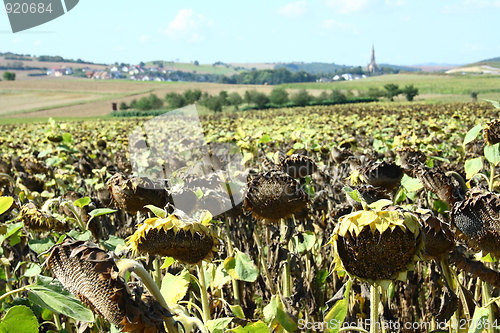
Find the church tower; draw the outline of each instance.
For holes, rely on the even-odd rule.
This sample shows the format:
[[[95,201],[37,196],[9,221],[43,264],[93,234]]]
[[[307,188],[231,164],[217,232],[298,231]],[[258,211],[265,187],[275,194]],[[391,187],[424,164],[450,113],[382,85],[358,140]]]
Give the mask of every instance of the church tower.
[[[375,61],[375,56],[374,45],[372,44],[371,60],[367,67],[368,72],[371,73],[378,73],[379,69],[378,66]]]

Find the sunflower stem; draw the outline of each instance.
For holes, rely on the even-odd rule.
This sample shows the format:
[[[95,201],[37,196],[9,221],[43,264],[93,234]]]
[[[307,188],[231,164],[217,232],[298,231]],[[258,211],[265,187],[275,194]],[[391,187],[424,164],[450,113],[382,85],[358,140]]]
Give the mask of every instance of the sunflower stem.
[[[1,301],[6,298],[16,293],[25,291],[28,288],[24,287],[21,287],[21,288],[13,290],[11,290],[0,296],[0,301]]]
[[[492,163],[490,163],[490,176],[488,184],[489,184],[489,190],[490,192],[493,191],[495,175],[495,165]]]
[[[264,256],[262,244],[260,240],[259,236],[257,233],[257,228],[254,228],[253,236],[257,245],[258,250],[261,264],[268,283],[268,286],[270,290],[272,295],[276,295],[276,290],[274,287],[268,268],[266,260]]]
[[[206,280],[205,275],[205,270],[203,266],[203,262],[197,265],[197,266],[199,278],[199,284],[202,303],[203,317],[203,321],[205,325],[211,318],[210,306],[208,300],[208,296]]]
[[[484,307],[488,309],[488,322],[489,324],[487,328],[488,333],[494,333],[496,332],[496,328],[494,324],[495,319],[493,311],[492,303],[490,303],[490,298],[491,290],[490,286],[486,283],[482,281],[481,282],[482,286],[483,306]]]
[[[140,278],[141,278],[144,284],[151,294],[169,313],[174,314],[174,312],[170,309],[163,296],[160,290],[151,276],[144,268],[142,265],[134,260],[128,259],[123,259],[116,261],[116,263],[119,270],[119,274],[123,277],[127,271],[132,271]],[[168,317],[165,321],[166,326],[169,333],[177,333],[178,331],[176,323],[174,317]]]
[[[153,261],[153,267],[155,272],[154,276],[155,284],[159,287],[161,288],[162,275],[160,266],[161,267],[158,256],[155,256],[154,260]]]
[[[291,295],[291,265],[290,263],[291,259],[291,255],[288,251],[287,258],[284,268],[283,275],[283,296],[286,297],[290,297]]]
[[[226,240],[228,251],[229,258],[234,256],[234,249],[232,245],[231,233],[230,231],[229,218],[225,218],[224,221],[226,237]],[[231,278],[234,301],[235,305],[240,305],[240,299],[239,284],[237,280],[232,277]]]
[[[55,324],[57,331],[61,331],[62,327],[62,324],[58,313],[53,313],[54,324]]]
[[[378,286],[372,284],[370,287],[370,333],[379,333],[380,331],[379,313],[380,295],[378,288]]]

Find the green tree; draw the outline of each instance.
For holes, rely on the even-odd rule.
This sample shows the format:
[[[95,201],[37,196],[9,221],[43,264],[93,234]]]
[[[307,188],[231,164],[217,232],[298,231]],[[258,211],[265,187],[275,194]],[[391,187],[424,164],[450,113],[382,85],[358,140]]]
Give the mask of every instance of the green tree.
[[[3,75],[3,79],[7,81],[14,81],[16,77],[16,74],[12,72],[4,72]]]
[[[345,101],[346,101],[347,98],[346,95],[339,90],[331,90],[330,94],[328,99],[334,102],[341,103]]]
[[[256,90],[249,90],[245,91],[243,99],[244,99],[245,103],[249,104],[253,103],[254,99],[255,99],[255,95],[258,94]]]
[[[286,104],[289,100],[289,95],[287,91],[285,89],[281,88],[274,88],[270,94],[269,98],[271,103],[277,105],[282,105]]]
[[[390,83],[385,85],[384,86],[385,91],[386,89],[385,96],[391,100],[389,101],[394,101],[394,97],[399,95],[400,93],[401,95],[401,90],[400,90],[398,85]]]
[[[232,105],[235,106],[235,107],[238,111],[239,104],[240,105],[244,102],[242,97],[236,92],[233,92],[228,95],[227,100],[231,106]]]
[[[471,98],[472,102],[477,102],[477,99],[478,93],[474,91],[470,93]]]
[[[409,86],[406,86],[402,89],[402,93],[405,95],[407,100],[409,101],[413,101],[414,97],[418,95],[419,94],[418,89],[412,85],[407,85]]]
[[[223,106],[227,106],[231,104],[229,102],[228,99],[228,95],[227,91],[220,91],[219,94],[220,101]]]
[[[197,66],[199,66],[199,62],[196,60],[195,62],[194,60],[194,65]]]
[[[145,63],[141,61],[139,64],[140,67],[144,67],[145,65]]]
[[[252,97],[252,101],[251,102],[255,104],[259,109],[263,109],[270,101],[268,96],[265,93],[261,92],[255,92]]]
[[[133,109],[135,109],[137,106],[137,100],[135,99],[133,99],[130,104],[130,108]]]
[[[296,93],[291,96],[291,99],[293,103],[299,106],[305,106],[309,104],[313,99],[313,97],[308,93],[306,89],[301,89]]]
[[[329,100],[329,94],[325,91],[323,91],[320,93],[321,94],[317,96],[313,99],[319,104],[323,103],[328,100]]]
[[[204,100],[204,105],[209,109],[215,112],[221,112],[222,110],[223,104],[221,100],[220,96],[210,96]]]
[[[178,93],[172,92],[166,94],[165,99],[170,107],[173,108],[181,108],[188,104],[187,103],[185,97],[182,95]]]
[[[385,93],[381,90],[377,88],[371,87],[370,87],[366,93],[367,96],[371,98],[379,98],[385,96]]]
[[[202,94],[201,90],[197,89],[195,90],[187,89],[183,94],[186,104],[192,104],[198,101],[199,101],[202,96]]]
[[[119,106],[119,108],[121,111],[129,109],[129,105],[128,107],[126,103],[122,101]]]

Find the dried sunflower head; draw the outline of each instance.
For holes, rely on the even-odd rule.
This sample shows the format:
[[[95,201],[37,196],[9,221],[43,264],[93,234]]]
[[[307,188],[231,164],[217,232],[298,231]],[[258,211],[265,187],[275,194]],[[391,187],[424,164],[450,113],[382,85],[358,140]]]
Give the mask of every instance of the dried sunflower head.
[[[74,294],[86,305],[92,310],[125,332],[165,332],[163,322],[172,315],[156,301],[150,298],[144,301],[138,293],[129,293],[126,283],[119,275],[118,267],[110,255],[93,243],[89,242],[66,239],[63,243],[55,245],[51,250],[46,262],[48,268],[52,269],[54,276],[62,283],[65,288]]]
[[[382,188],[388,190],[392,190],[396,188],[400,185],[403,174],[403,170],[397,164],[389,163],[385,162],[377,162],[371,163],[361,169],[360,172],[362,179],[368,184],[373,186]]]
[[[307,194],[303,190],[298,182],[286,173],[279,171],[273,170],[254,175],[252,179],[248,182],[244,201],[245,209],[252,212],[253,216],[259,219],[263,219],[269,221],[278,221],[291,215],[305,208],[307,204],[308,200]]]
[[[438,260],[449,253],[454,248],[455,244],[453,234],[445,223],[433,215],[430,210],[419,209],[417,211],[417,215],[422,223],[422,231],[424,234],[425,244],[424,242],[423,257],[426,259],[434,259]]]
[[[151,255],[169,256],[181,262],[189,264],[197,264],[204,260],[210,261],[213,257],[214,252],[217,252],[217,245],[220,245],[217,235],[210,229],[208,225],[189,218],[182,211],[174,211],[174,213],[164,218],[149,218],[139,225],[136,231],[127,239],[127,243],[134,253],[147,253]],[[210,222],[211,216],[205,217],[204,220]]]
[[[406,212],[384,210],[384,211],[363,210],[351,213],[342,217],[334,230],[333,235],[329,243],[334,246],[334,261],[336,270],[344,270],[350,275],[360,280],[387,286],[390,280],[398,279],[405,280],[407,271],[412,270],[415,262],[419,257],[423,244],[423,240],[418,220],[413,214]]]
[[[422,183],[426,190],[430,191],[436,194],[440,200],[451,205],[454,204],[461,195],[460,193],[460,189],[454,185],[452,178],[446,175],[445,172],[438,168],[429,168],[424,166],[419,168],[416,172],[416,176]]]
[[[300,178],[304,178],[309,175],[313,174],[318,169],[316,163],[310,158],[306,156],[297,154],[293,154],[284,158],[281,162],[279,166],[281,170],[287,173],[292,177],[296,179]]]
[[[126,176],[117,173],[107,181],[107,185],[114,202],[119,209],[123,209],[130,213],[135,213],[138,211],[145,212],[149,212],[149,210],[143,206],[152,205],[159,207],[164,207],[170,200],[168,192],[166,191],[164,183],[157,183],[145,178],[136,177],[128,178]]]
[[[485,140],[488,145],[493,145],[500,142],[500,119],[496,119],[488,123],[484,130],[484,136]]]
[[[23,221],[25,226],[30,229],[34,231],[58,231],[62,232],[69,231],[69,226],[65,223],[58,220],[50,214],[39,209],[32,203],[28,203],[23,205],[20,211],[19,218]]]
[[[485,193],[475,190],[470,190],[467,194],[466,199],[455,204],[451,212],[452,224],[457,230],[457,236],[467,241],[471,246],[490,253],[497,258],[500,257],[500,195],[490,192]]]

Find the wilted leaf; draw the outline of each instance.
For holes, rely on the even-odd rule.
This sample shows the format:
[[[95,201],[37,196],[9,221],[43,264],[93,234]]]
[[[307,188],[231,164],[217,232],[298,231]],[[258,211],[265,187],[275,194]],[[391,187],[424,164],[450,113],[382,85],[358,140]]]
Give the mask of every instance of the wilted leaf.
[[[174,275],[167,273],[163,279],[161,285],[161,292],[165,299],[168,304],[175,304],[185,296],[188,290],[189,285],[191,280],[190,274],[188,270],[184,269],[176,275]]]
[[[12,205],[14,201],[15,200],[11,197],[7,197],[3,196],[1,197],[0,198],[0,215],[7,211]]]
[[[482,157],[478,157],[476,158],[467,160],[465,163],[464,167],[466,172],[466,179],[470,179],[476,174],[483,168],[483,162]]]
[[[347,314],[348,309],[349,305],[349,293],[351,288],[352,282],[350,279],[345,285],[344,298],[336,302],[334,305],[326,315],[324,321],[328,322],[333,321],[337,323],[343,323]],[[338,332],[342,325],[336,325],[340,327],[330,329],[324,331],[332,333]]]

